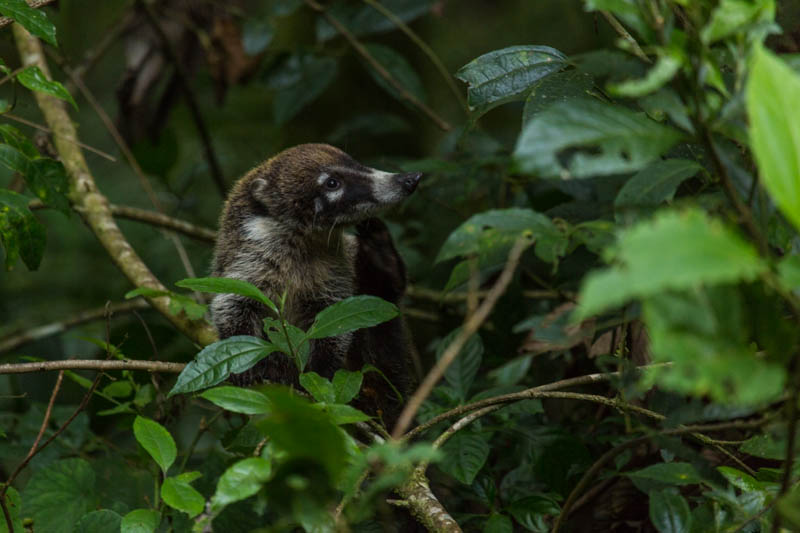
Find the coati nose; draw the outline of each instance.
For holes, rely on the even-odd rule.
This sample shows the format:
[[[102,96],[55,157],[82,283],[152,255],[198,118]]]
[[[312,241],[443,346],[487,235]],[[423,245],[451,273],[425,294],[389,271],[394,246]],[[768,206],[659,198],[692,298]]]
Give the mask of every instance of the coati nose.
[[[412,172],[408,173],[397,174],[395,178],[396,180],[403,188],[408,194],[412,193],[416,188],[422,176],[422,172]]]

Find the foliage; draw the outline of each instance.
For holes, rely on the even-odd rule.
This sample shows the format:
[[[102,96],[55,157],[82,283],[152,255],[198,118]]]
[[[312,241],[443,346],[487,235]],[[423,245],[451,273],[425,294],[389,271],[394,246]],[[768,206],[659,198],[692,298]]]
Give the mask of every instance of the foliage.
[[[571,7],[554,2],[508,4],[468,2],[468,9],[428,0],[276,1],[200,13],[182,3],[163,10],[160,2],[95,8],[108,36],[76,33],[77,1],[35,10],[22,0],[0,0],[0,11],[46,43],[55,70],[17,64],[13,47],[0,48],[0,235],[6,266],[0,349],[38,363],[86,357],[185,362],[178,377],[116,369],[97,374],[66,370],[53,388],[53,375],[0,378],[0,464],[13,477],[0,487],[4,507],[0,530],[69,531],[370,531],[452,516],[464,531],[574,531],[630,527],[661,532],[766,531],[800,527],[797,446],[800,348],[800,81],[797,34],[800,12],[789,2],[770,0],[588,0]],[[417,191],[388,223],[413,283],[401,308],[372,295],[358,295],[330,305],[302,328],[287,317],[288,291],[274,299],[242,280],[194,276],[192,265],[207,265],[210,248],[130,222],[116,249],[103,239],[115,229],[93,223],[97,206],[148,205],[199,226],[214,224],[222,199],[208,184],[216,149],[225,181],[285,146],[319,140],[334,142],[372,166],[426,174]],[[415,335],[423,378],[457,338],[467,339],[415,413],[416,429],[392,439],[364,407],[375,401],[376,367],[343,368],[328,376],[305,371],[312,343],[393,320],[401,314]],[[125,156],[94,114],[117,95],[122,134],[136,164],[88,159],[100,190],[92,190],[60,150],[62,130],[48,123],[49,137],[24,128],[41,121],[33,97],[65,107],[81,125],[81,140],[95,152]],[[233,294],[264,309],[263,336],[236,336],[198,347],[180,336],[174,325],[208,318],[203,294]],[[284,358],[298,369],[298,383],[236,387],[225,382],[266,358]],[[127,51],[153,43],[152,20],[169,23],[173,52],[186,54],[185,69],[162,70],[170,55],[154,47],[155,63],[132,66]],[[81,306],[123,297],[166,301],[164,317],[76,313]],[[134,248],[150,267],[132,289],[110,266],[138,260]],[[445,510],[391,511],[386,498],[411,506],[432,502],[435,493]],[[480,37],[485,19],[522,28]],[[502,291],[484,322],[475,312]],[[548,35],[542,42],[518,44],[517,36]],[[97,248],[81,217],[107,249]],[[197,235],[185,222],[170,229]],[[11,271],[20,258],[28,272]]]

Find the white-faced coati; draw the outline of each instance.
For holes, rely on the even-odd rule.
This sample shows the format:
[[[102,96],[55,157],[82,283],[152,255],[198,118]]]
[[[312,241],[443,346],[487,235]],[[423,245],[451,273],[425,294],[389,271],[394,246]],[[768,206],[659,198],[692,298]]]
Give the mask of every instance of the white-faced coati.
[[[307,330],[318,312],[337,301],[358,294],[374,295],[396,304],[402,299],[406,283],[405,266],[394,246],[386,226],[373,215],[400,202],[414,191],[421,177],[419,173],[392,174],[363,166],[341,150],[325,144],[304,144],[285,150],[249,172],[237,182],[228,197],[221,217],[213,265],[213,275],[244,280],[254,284],[275,301],[286,291],[286,317],[291,324]],[[330,338],[312,340],[306,369],[331,379],[337,369],[360,370],[366,363],[376,366],[405,397],[412,382],[408,359],[411,344],[402,318],[397,318],[374,327]],[[213,320],[221,338],[237,335],[264,336],[262,319],[273,315],[266,307],[253,300],[230,294],[215,296],[211,305]],[[381,416],[387,425],[394,421],[402,404],[383,378],[372,372],[365,376],[359,407]],[[297,385],[298,370],[286,355],[274,353],[248,371],[231,377],[234,384],[243,385],[266,381]],[[343,233],[343,226],[356,224],[356,235]]]

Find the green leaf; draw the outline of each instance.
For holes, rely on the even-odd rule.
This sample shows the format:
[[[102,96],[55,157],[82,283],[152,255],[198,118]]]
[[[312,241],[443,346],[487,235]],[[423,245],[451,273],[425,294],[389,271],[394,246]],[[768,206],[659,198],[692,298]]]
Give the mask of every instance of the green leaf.
[[[775,0],[722,0],[712,13],[710,21],[700,32],[701,40],[706,44],[710,44],[725,38],[740,31],[744,31],[746,27],[763,21],[774,21],[775,13]]]
[[[371,419],[371,417],[358,409],[349,405],[329,403],[320,403],[313,406],[316,409],[326,414],[329,420],[336,425],[341,425],[366,421]]]
[[[502,514],[492,513],[483,528],[483,533],[513,533],[513,525],[510,517]]]
[[[649,70],[644,78],[609,84],[608,89],[612,95],[633,98],[641,97],[654,92],[659,89],[672,80],[673,77],[678,73],[684,62],[683,55],[680,51],[666,50],[662,50],[654,66]]]
[[[800,255],[787,255],[778,262],[777,268],[780,282],[786,288],[790,290],[796,290],[800,289]]]
[[[152,420],[139,416],[137,416],[133,424],[133,429],[136,440],[142,446],[161,468],[162,472],[166,473],[175,460],[177,455],[177,451],[175,443],[169,432],[160,424]]]
[[[547,46],[526,45],[515,46],[493,51],[476,58],[458,70],[455,76],[468,84],[468,103],[470,110],[480,115],[501,104],[523,98],[537,81],[550,74],[557,72],[566,66],[566,56],[556,49]]]
[[[800,148],[796,145],[800,135],[800,110],[794,104],[800,97],[800,76],[778,58],[763,48],[757,47],[753,54],[753,60],[746,92],[747,109],[750,122],[750,140],[763,182],[770,195],[785,216],[794,224],[795,228],[800,228]]]
[[[672,489],[665,489],[660,491],[651,491],[649,494],[649,515],[653,524],[660,533],[690,533],[692,518],[688,504],[683,497]]]
[[[580,98],[591,98],[591,91],[594,85],[593,77],[584,71],[574,69],[551,74],[534,83],[526,99],[523,114],[523,127],[538,113],[559,102],[567,102]]]
[[[199,396],[228,411],[246,414],[261,414],[268,413],[270,409],[270,405],[268,399],[264,395],[257,391],[238,387],[228,386],[219,386],[205,391]]]
[[[317,402],[334,403],[336,395],[333,386],[330,381],[314,372],[307,372],[299,375],[299,382],[311,395]]]
[[[549,531],[549,522],[552,522],[545,517],[557,515],[560,511],[558,504],[550,497],[540,494],[536,494],[515,500],[509,505],[509,511],[517,522],[518,522],[530,531]]]
[[[649,480],[653,480],[672,485],[687,485],[700,483],[702,479],[695,469],[690,463],[673,462],[671,463],[661,463],[655,464],[634,472],[628,472],[626,475],[632,478],[636,478]]]
[[[44,40],[54,46],[58,46],[56,39],[56,28],[49,20],[43,11],[34,9],[27,4],[25,0],[3,0],[0,4],[0,14],[12,18],[32,34]]]
[[[789,526],[796,531],[800,526],[800,489],[795,485],[793,489],[787,494],[778,499],[776,507],[779,514],[784,521],[786,526]]]
[[[122,519],[120,533],[153,533],[159,524],[161,518],[158,511],[150,509],[136,509],[126,514]]]
[[[243,372],[251,367],[274,351],[274,347],[262,339],[250,336],[232,336],[207,346],[196,356],[195,360],[189,362],[179,376],[168,396],[190,392],[214,386],[224,381],[230,374]]]
[[[742,444],[739,449],[742,453],[767,459],[780,460],[785,459],[787,442],[785,438],[781,439],[777,439],[770,434],[754,435]]]
[[[615,209],[634,207],[651,207],[656,206],[667,200],[671,200],[678,186],[687,179],[695,175],[702,170],[702,166],[695,161],[684,159],[670,159],[662,161],[658,161],[646,167],[630,178],[620,190],[615,199],[614,203]]]
[[[702,284],[726,283],[741,280],[752,280],[767,268],[755,249],[720,221],[696,209],[681,211],[662,211],[651,220],[636,225],[622,233],[619,238],[616,257],[619,264],[606,269],[592,272],[584,280],[577,317],[587,317],[611,307],[617,306],[631,299],[655,294],[668,289],[690,289]]]
[[[40,157],[40,155],[37,149],[31,141],[19,130],[9,124],[0,124],[0,135],[3,139],[3,141],[24,155],[27,159],[34,159]]]
[[[370,43],[364,46],[376,61],[382,65],[401,86],[420,101],[425,102],[427,98],[423,84],[413,67],[402,55],[390,47],[378,44]],[[406,103],[407,101],[395,87],[385,79],[373,68],[367,63],[365,63],[372,78],[378,85],[399,101]]]
[[[78,458],[59,460],[39,470],[34,471],[23,492],[23,516],[33,517],[37,531],[45,531],[49,533],[72,533],[75,525],[82,516],[96,508],[98,499],[95,489],[95,474],[88,462]]]
[[[272,22],[267,18],[248,17],[243,18],[242,27],[242,47],[245,53],[249,55],[256,55],[264,51],[273,39],[275,32],[275,28]]]
[[[400,313],[395,305],[378,297],[369,295],[360,295],[347,298],[336,303],[319,312],[307,334],[308,338],[313,339],[329,337],[343,334],[358,329],[371,327],[394,318]]]
[[[586,99],[579,99],[568,102],[555,104],[537,115],[525,126],[519,138],[513,155],[521,171],[547,178],[579,178],[637,171],[656,159],[681,139],[681,134],[676,130],[653,121],[644,114],[634,112],[623,107]],[[566,162],[561,162],[558,157],[565,152],[574,150]]]
[[[334,3],[327,10],[329,14],[356,36],[367,35],[395,30],[396,26],[393,22],[371,6],[359,3],[352,3],[340,0]],[[382,0],[381,4],[401,20],[407,23],[429,12],[434,0]],[[318,17],[316,31],[317,40],[323,42],[338,36],[338,31],[322,17]]]
[[[26,68],[17,75],[17,80],[24,86],[31,90],[48,94],[71,103],[76,110],[78,109],[77,105],[73,98],[60,82],[48,80],[42,71],[36,66],[31,66]]]
[[[167,477],[161,487],[161,496],[164,502],[171,507],[180,511],[187,513],[191,518],[199,514],[203,511],[205,505],[205,501],[202,495],[195,489],[184,478],[174,477]]]
[[[7,270],[11,270],[20,256],[29,270],[37,270],[43,255],[46,237],[45,228],[28,208],[29,198],[8,190],[0,190],[0,236],[5,252],[5,265]]]
[[[263,483],[270,479],[272,472],[272,466],[270,461],[259,457],[251,457],[236,462],[225,471],[219,479],[215,492],[211,500],[212,512],[218,512],[227,505],[250,497],[259,491]]]
[[[275,91],[272,106],[274,118],[277,124],[284,124],[296,116],[299,112],[323,93],[332,82],[337,72],[337,60],[332,57],[326,57],[305,53],[295,53],[288,58],[268,80],[268,86]]]
[[[724,466],[720,466],[716,468],[731,484],[743,491],[751,492],[754,491],[762,491],[765,489],[764,484],[758,481],[751,475],[731,467]]]
[[[456,392],[462,401],[466,399],[472,384],[479,370],[484,349],[481,337],[476,333],[471,336],[460,351],[458,355],[445,372],[445,380]],[[454,338],[460,333],[462,328],[459,327],[446,336],[438,345],[436,359],[440,358],[443,352],[451,343]]]
[[[349,371],[344,369],[340,369],[335,372],[332,382],[335,396],[335,403],[342,404],[346,404],[356,397],[360,391],[363,379],[363,374],[359,371]]]
[[[4,497],[5,499],[5,505],[8,510],[12,526],[15,532],[23,532],[23,524],[20,516],[21,508],[21,501],[19,493],[13,486],[9,486]],[[9,532],[6,520],[2,519],[0,522],[0,533],[9,533]]]
[[[149,298],[169,297],[168,309],[171,315],[175,315],[184,312],[189,319],[199,319],[203,317],[207,311],[207,305],[197,303],[194,299],[186,295],[180,294],[170,291],[155,289],[148,287],[140,287],[126,293],[124,298],[129,299],[141,296]]]
[[[70,203],[67,196],[69,187],[68,177],[62,163],[49,158],[38,158],[29,162],[28,171],[24,176],[28,187],[44,204],[59,210],[66,215],[70,214]]]
[[[264,330],[269,340],[275,349],[287,355],[291,356],[293,352],[296,357],[295,363],[299,372],[303,371],[307,363],[310,352],[310,344],[306,336],[306,332],[297,327],[287,323],[282,324],[279,320],[267,318],[264,321]]]
[[[441,449],[444,455],[438,465],[440,469],[466,485],[470,485],[487,460],[490,451],[489,446],[482,436],[462,431],[457,433],[448,440]]]
[[[93,511],[83,516],[75,526],[74,531],[82,533],[120,533],[122,517],[117,513],[111,510],[105,509]]]
[[[200,292],[212,293],[235,294],[253,299],[265,305],[277,315],[278,313],[278,308],[260,289],[246,281],[232,278],[225,278],[207,277],[205,278],[189,278],[181,280],[175,283],[176,286]]]

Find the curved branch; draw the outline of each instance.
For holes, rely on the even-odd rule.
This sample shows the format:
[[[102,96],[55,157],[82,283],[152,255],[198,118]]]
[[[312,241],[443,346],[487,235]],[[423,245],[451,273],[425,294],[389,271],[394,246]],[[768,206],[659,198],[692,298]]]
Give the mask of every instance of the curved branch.
[[[149,304],[143,299],[138,298],[130,301],[114,303],[107,307],[105,306],[81,311],[66,319],[35,327],[15,333],[0,341],[0,353],[7,352],[27,343],[61,333],[74,326],[103,318],[109,313],[125,313],[150,308]]]
[[[64,140],[66,138],[77,138],[75,128],[66,110],[64,102],[50,95],[35,91],[35,97],[48,125],[54,131],[54,143],[67,172],[69,180],[69,199],[104,247],[113,261],[128,279],[137,287],[145,287],[162,291],[166,289],[144,263],[125,238],[113,218],[107,198],[99,191],[80,149],[75,145]],[[149,302],[182,332],[199,345],[207,345],[217,340],[217,334],[209,324],[201,320],[191,320],[182,313],[174,315],[169,312],[170,297],[147,298]],[[50,75],[40,42],[19,25],[15,23],[12,27],[23,65],[28,66],[38,66],[49,79]]]
[[[123,370],[138,370],[151,372],[180,373],[185,368],[185,363],[178,363],[158,361],[134,360],[99,360],[90,359],[86,360],[67,360],[20,363],[0,364],[0,375],[7,374],[27,373],[60,370],[95,370],[100,371]]]

